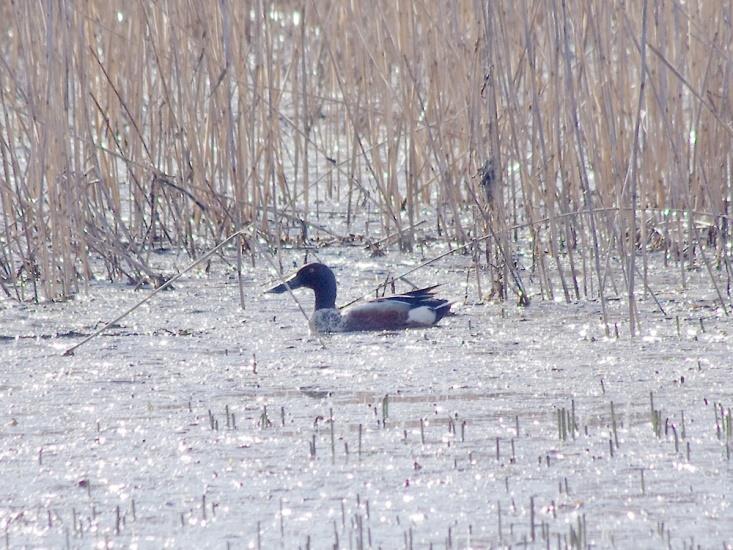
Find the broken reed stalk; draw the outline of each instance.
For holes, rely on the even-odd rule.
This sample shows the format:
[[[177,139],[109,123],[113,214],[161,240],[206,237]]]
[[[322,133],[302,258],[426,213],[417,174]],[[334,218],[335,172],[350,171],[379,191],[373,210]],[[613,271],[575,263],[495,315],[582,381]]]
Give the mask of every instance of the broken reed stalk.
[[[431,218],[438,237],[460,246],[476,236],[474,227],[498,237],[486,243],[486,264],[501,296],[514,281],[511,269],[526,238],[543,297],[552,299],[557,284],[566,299],[599,298],[605,315],[606,284],[624,279],[615,292],[628,296],[632,334],[637,329],[635,283],[640,276],[647,291],[647,240],[663,224],[665,259],[672,259],[684,287],[687,267],[701,256],[715,287],[713,255],[729,269],[728,226],[715,216],[730,214],[729,156],[733,135],[722,101],[731,85],[727,64],[733,52],[720,2],[694,0],[686,11],[673,4],[654,5],[654,17],[645,16],[648,0],[630,0],[619,7],[608,3],[513,2],[319,3],[285,0],[272,7],[242,3],[125,5],[93,0],[83,6],[7,4],[0,6],[4,64],[0,68],[0,212],[0,292],[17,301],[68,299],[100,272],[111,280],[155,279],[148,252],[174,246],[195,255],[248,223],[276,242],[309,241],[323,232],[337,233],[323,215],[344,214],[348,233],[399,234],[403,250],[414,246],[416,216]],[[491,198],[474,175],[487,160],[493,160],[497,181]],[[704,245],[694,212],[711,212],[711,244]],[[595,216],[604,208],[627,209],[628,216]],[[720,29],[706,38],[689,29]],[[640,274],[633,262],[641,246]]]
[[[174,282],[198,265],[205,261],[216,253],[220,249],[234,239],[242,235],[250,229],[246,228],[233,233],[223,241],[193,262],[179,273],[169,279],[145,297],[119,315],[85,338],[80,342],[69,348],[63,354],[63,356],[72,356],[77,349],[108,329],[111,326],[117,323],[151,299],[158,293],[170,286]]]

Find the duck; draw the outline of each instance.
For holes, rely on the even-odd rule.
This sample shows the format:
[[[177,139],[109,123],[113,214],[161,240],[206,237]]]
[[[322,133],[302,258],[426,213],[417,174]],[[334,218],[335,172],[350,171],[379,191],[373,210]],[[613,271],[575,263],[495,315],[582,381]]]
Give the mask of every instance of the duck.
[[[378,298],[362,304],[348,307],[343,313],[336,307],[337,285],[334,272],[324,264],[315,262],[304,265],[280,284],[268,289],[265,293],[280,294],[300,288],[308,288],[314,291],[315,297],[314,312],[309,321],[310,329],[317,333],[353,332],[358,331],[391,331],[412,328],[421,328],[435,326],[450,310],[452,302],[435,297],[435,290],[439,285],[418,289],[401,294]]]

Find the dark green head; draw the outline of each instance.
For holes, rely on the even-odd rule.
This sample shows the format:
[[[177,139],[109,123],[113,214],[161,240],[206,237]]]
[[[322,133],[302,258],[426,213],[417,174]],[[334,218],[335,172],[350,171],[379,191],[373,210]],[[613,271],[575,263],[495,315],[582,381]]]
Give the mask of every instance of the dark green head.
[[[290,276],[282,283],[264,292],[279,294],[286,292],[289,287],[292,290],[303,287],[313,289],[315,296],[315,310],[324,309],[334,309],[336,298],[336,280],[333,271],[325,265],[320,263],[310,263],[303,266],[294,274]]]

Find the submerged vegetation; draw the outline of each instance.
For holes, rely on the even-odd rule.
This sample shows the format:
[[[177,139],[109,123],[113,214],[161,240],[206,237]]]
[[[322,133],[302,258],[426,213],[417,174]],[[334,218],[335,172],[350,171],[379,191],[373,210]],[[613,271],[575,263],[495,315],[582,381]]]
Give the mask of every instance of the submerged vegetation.
[[[600,299],[605,317],[606,293],[628,296],[631,332],[635,330],[637,288],[653,291],[647,277],[647,251],[660,249],[685,286],[687,266],[703,264],[723,309],[730,288],[729,233],[732,133],[730,15],[720,2],[564,2],[524,0],[517,2],[329,2],[301,0],[276,2],[167,2],[4,3],[1,12],[0,123],[0,289],[15,300],[61,300],[75,294],[83,282],[95,277],[158,285],[166,278],[151,265],[150,252],[164,247],[185,250],[194,258],[243,227],[254,227],[270,246],[393,238],[404,251],[427,239],[440,239],[473,252],[477,276],[487,276],[496,296],[526,298],[516,268],[518,253],[529,256],[542,298]]]

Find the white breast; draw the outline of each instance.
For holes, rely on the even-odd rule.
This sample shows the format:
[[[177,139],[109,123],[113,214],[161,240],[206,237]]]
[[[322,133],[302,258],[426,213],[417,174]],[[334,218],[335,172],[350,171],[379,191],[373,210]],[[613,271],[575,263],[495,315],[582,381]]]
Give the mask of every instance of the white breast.
[[[340,312],[336,309],[319,309],[313,313],[309,323],[310,327],[313,332],[320,332],[324,333],[331,332],[341,332],[343,323]]]

